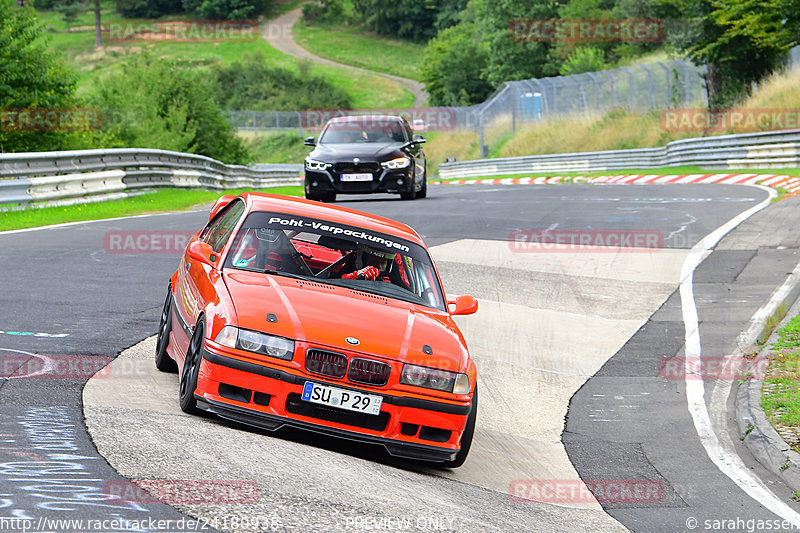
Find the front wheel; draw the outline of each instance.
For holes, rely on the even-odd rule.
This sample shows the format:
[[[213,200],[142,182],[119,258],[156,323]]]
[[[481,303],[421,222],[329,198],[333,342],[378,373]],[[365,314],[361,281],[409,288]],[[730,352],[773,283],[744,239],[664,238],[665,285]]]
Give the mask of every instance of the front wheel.
[[[421,188],[416,194],[416,198],[426,198],[427,194],[427,176],[426,173],[423,177],[422,187]]]
[[[470,413],[468,416],[467,423],[461,439],[461,448],[454,459],[440,464],[442,466],[448,468],[456,468],[462,466],[468,456],[473,438],[476,424],[478,404],[478,388],[476,382]]]
[[[202,360],[201,350],[203,346],[204,336],[204,327],[201,319],[196,327],[189,346],[184,362],[183,370],[181,374],[179,386],[179,403],[182,410],[187,413],[193,414],[198,412],[196,398],[195,400],[194,393],[197,387],[197,382],[199,370]]]
[[[167,352],[172,326],[171,291],[168,287],[167,297],[161,315],[156,345],[155,358],[155,366],[159,371],[174,373],[178,371],[177,363],[171,358]]]

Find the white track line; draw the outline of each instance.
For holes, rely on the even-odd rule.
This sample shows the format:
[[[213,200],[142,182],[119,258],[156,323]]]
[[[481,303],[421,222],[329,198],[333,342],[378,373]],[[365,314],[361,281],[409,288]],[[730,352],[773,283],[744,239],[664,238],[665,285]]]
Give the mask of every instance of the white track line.
[[[758,187],[768,191],[769,198],[735,217],[703,239],[692,248],[684,263],[682,270],[680,290],[682,311],[685,329],[685,381],[688,407],[701,443],[714,464],[746,493],[766,508],[782,518],[800,527],[800,515],[771,492],[747,467],[736,453],[722,445],[717,435],[714,431],[704,397],[705,389],[703,379],[696,379],[692,374],[691,362],[696,361],[701,357],[701,346],[697,311],[693,295],[693,272],[700,263],[706,251],[712,249],[723,237],[749,217],[768,206],[777,193],[772,189]]]

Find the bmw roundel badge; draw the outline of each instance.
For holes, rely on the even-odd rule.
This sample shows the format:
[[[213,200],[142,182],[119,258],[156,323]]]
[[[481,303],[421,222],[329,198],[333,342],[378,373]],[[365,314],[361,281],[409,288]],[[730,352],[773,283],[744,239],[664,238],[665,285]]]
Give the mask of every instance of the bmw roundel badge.
[[[360,342],[357,338],[351,337],[346,337],[345,341],[349,344],[355,346],[360,344]]]

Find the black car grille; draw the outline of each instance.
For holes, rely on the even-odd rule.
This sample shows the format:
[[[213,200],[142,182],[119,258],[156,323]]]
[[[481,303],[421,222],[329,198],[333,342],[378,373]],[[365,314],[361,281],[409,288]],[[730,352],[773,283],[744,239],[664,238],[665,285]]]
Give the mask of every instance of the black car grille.
[[[387,383],[391,370],[391,366],[382,362],[369,359],[357,358],[353,358],[350,364],[348,375],[348,379],[354,382],[373,385],[382,386]]]
[[[305,359],[305,367],[309,372],[334,378],[341,378],[345,376],[348,362],[347,357],[343,354],[312,349],[307,351]]]
[[[334,170],[338,173],[352,173],[367,172],[376,173],[381,170],[380,164],[376,162],[362,162],[357,165],[352,162],[342,162],[334,164]]]
[[[287,396],[286,409],[289,413],[346,425],[377,431],[384,431],[387,427],[390,416],[388,412],[382,412],[378,415],[374,415],[362,413],[352,412],[336,408],[313,404],[302,400],[301,396],[296,393],[291,393]]]

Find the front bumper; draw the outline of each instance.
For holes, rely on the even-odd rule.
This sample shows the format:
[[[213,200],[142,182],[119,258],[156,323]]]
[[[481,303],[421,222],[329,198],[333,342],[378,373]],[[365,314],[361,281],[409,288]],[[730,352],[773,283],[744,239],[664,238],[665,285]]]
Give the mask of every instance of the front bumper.
[[[383,394],[371,389],[355,389],[350,385],[313,377],[309,377],[215,353],[204,347],[202,351],[203,360],[200,370],[195,395],[198,401],[198,407],[222,417],[271,431],[290,426],[338,437],[381,445],[393,456],[431,462],[442,462],[452,460],[460,448],[460,440],[471,406]],[[341,388],[382,395],[383,399],[380,416],[352,412],[305,402],[298,398],[307,380]]]
[[[382,169],[376,172],[371,172],[373,176],[372,181],[356,182],[341,182],[341,174],[332,169],[324,170],[305,170],[305,189],[307,193],[333,193],[341,194],[397,193],[409,192],[415,188],[412,163],[409,167],[402,169]]]

